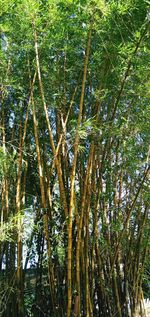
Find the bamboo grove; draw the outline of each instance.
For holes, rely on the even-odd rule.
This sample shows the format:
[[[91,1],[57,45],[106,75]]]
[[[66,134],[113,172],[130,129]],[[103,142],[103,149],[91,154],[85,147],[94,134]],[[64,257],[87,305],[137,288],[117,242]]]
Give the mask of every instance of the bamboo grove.
[[[110,0],[106,1],[102,0],[40,0],[3,0],[1,8],[1,37],[0,60],[1,79],[0,88],[0,210],[1,219],[0,232],[0,316],[5,317],[46,316],[127,317],[146,316],[143,298],[149,296],[149,232],[150,228],[149,209],[149,187],[150,76],[150,10],[149,1],[141,0]]]

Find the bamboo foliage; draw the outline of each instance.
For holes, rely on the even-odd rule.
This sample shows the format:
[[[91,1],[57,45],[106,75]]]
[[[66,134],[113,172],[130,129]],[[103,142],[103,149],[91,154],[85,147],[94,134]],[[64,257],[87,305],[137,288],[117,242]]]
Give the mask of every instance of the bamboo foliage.
[[[24,0],[20,2],[5,0],[2,10],[2,45],[0,49],[2,76],[0,102],[0,212],[1,219],[0,234],[0,316],[15,316],[89,317],[106,316],[110,317],[145,316],[144,297],[149,296],[148,282],[149,268],[149,114],[149,10],[147,1],[70,1],[44,1]]]

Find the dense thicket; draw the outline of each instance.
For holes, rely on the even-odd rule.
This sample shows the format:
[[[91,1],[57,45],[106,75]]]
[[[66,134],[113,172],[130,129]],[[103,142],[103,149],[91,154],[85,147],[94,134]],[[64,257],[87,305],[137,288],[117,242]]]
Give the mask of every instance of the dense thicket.
[[[145,316],[143,301],[144,296],[149,296],[149,194],[148,190],[149,170],[150,75],[150,39],[149,32],[150,18],[149,1],[141,0],[108,0],[75,0],[40,0],[3,0],[1,11],[1,47],[0,51],[1,83],[0,120],[0,211],[1,215],[0,236],[0,317],[45,316],[106,316],[110,317]]]

